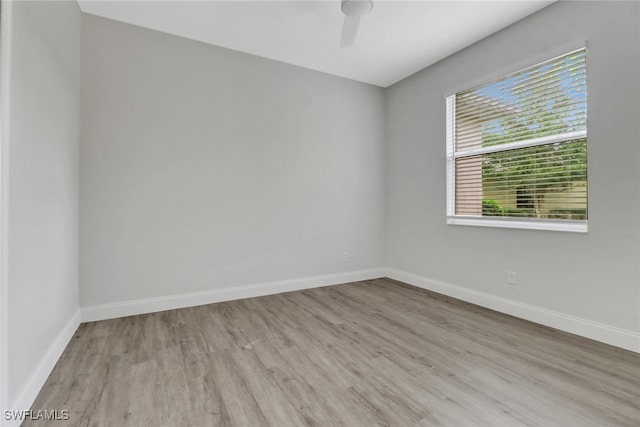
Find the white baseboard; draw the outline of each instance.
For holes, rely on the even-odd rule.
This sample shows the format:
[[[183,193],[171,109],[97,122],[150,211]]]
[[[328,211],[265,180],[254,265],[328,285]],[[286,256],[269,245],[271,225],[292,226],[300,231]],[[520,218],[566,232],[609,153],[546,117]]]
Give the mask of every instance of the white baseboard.
[[[30,377],[19,392],[13,403],[9,406],[9,410],[16,411],[24,411],[30,409],[39,393],[70,340],[73,336],[80,324],[80,311],[78,310],[59,333],[54,340],[45,353]],[[2,425],[7,427],[19,426],[22,422],[18,420],[6,421],[4,412],[2,415]]]
[[[640,333],[633,331],[619,328],[582,318],[577,317],[481,292],[391,268],[384,269],[386,277],[465,301],[540,324],[632,351],[640,353]]]
[[[380,268],[272,282],[174,295],[81,307],[81,321],[85,322],[102,320],[227,301],[268,295],[383,277],[387,277],[484,307],[537,323],[632,351],[640,353],[640,333],[633,331],[619,328],[582,318],[504,298],[391,268]]]
[[[384,276],[384,269],[370,269],[341,273],[285,280],[251,285],[230,287],[199,292],[195,292],[105,304],[81,307],[81,316],[82,322],[88,322],[168,310],[220,302],[275,294],[351,282],[379,278]]]

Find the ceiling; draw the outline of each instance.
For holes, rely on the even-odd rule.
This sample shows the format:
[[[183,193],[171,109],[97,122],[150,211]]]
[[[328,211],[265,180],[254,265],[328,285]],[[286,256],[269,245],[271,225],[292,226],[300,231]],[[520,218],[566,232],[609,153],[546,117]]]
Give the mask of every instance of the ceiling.
[[[350,47],[340,48],[340,37],[344,16],[340,9],[340,0],[311,1],[307,0],[289,1],[187,1],[181,0],[157,1],[79,0],[83,12],[108,18],[319,71],[379,86],[386,87],[503,28],[552,3],[552,0],[454,1],[419,1],[375,0],[372,12],[362,18],[355,43]]]

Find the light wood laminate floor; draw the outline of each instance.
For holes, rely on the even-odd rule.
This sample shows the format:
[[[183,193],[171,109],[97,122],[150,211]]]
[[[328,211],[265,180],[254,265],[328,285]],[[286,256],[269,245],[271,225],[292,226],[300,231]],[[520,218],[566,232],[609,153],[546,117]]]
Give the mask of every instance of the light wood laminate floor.
[[[387,279],[374,280],[91,323],[81,324],[31,409],[70,410],[70,420],[54,422],[32,421],[22,425],[125,426],[350,426],[640,426],[640,355],[545,327]]]

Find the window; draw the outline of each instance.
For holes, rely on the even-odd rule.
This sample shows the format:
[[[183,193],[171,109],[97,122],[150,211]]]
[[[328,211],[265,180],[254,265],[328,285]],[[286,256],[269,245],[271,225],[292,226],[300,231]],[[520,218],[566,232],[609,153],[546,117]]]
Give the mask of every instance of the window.
[[[559,230],[585,232],[587,228],[587,118],[586,49],[580,49],[491,82],[447,97],[447,223],[454,224]]]

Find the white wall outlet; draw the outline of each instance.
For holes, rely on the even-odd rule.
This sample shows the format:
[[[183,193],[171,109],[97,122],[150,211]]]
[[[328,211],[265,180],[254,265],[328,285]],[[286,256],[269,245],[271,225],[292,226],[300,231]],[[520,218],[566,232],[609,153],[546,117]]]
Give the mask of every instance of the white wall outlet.
[[[508,283],[511,285],[516,285],[517,283],[516,273],[512,271],[509,271],[508,274]]]
[[[344,251],[342,254],[342,261],[344,262],[348,261],[349,257],[349,255],[347,251]]]

